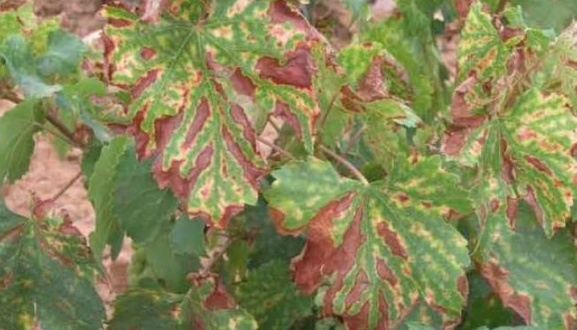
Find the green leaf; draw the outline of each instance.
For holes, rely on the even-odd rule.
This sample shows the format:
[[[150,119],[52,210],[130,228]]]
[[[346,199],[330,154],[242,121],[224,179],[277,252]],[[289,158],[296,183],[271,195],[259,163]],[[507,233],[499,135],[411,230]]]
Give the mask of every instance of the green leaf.
[[[422,301],[433,307],[447,325],[459,318],[466,297],[466,278],[463,270],[469,263],[466,242],[452,226],[444,222],[441,216],[456,210],[462,211],[470,209],[467,193],[459,189],[457,179],[443,170],[438,156],[414,161],[401,171],[392,173],[386,182],[374,182],[367,186],[352,180],[340,178],[330,164],[314,159],[304,162],[293,162],[272,173],[276,180],[265,194],[280,231],[295,234],[306,229],[308,233],[306,245],[301,255],[293,261],[295,282],[304,292],[311,293],[324,281],[329,281],[330,286],[324,297],[324,313],[341,316],[349,328],[365,328],[388,327],[408,313],[412,306]]]
[[[154,240],[159,234],[163,226],[167,225],[178,204],[178,200],[168,188],[160,189],[151,172],[151,161],[139,162],[131,147],[127,152],[123,153],[116,168],[117,172],[113,180],[112,197],[112,213],[126,233],[137,243],[145,243]]]
[[[116,184],[115,180],[119,165],[123,156],[127,151],[130,145],[130,140],[126,137],[119,137],[109,142],[111,143],[103,148],[96,163],[88,185],[88,196],[95,210],[95,230],[90,235],[90,245],[96,260],[101,260],[104,249],[108,243],[111,247],[111,254],[113,259],[116,259],[121,249],[125,230],[121,227],[118,219],[113,213],[112,207],[113,203],[113,190]]]
[[[33,100],[25,100],[0,117],[0,156],[0,184],[6,177],[9,182],[13,182],[23,176],[28,170],[30,159],[34,149],[35,144],[33,138],[34,134],[39,131],[44,120],[43,116],[37,110],[37,101]]]
[[[134,329],[145,330],[172,330],[181,329],[178,312],[178,308],[184,297],[181,295],[177,295],[162,291],[143,289],[132,289],[116,298],[114,302],[114,315],[112,319],[109,323],[109,330],[130,330]]]
[[[486,228],[482,228],[491,233],[490,245],[490,254],[481,261],[481,273],[502,301],[504,305],[513,309],[523,318],[526,323],[541,329],[566,329],[577,321],[577,309],[575,305],[577,301],[575,297],[577,278],[576,254],[572,236],[568,230],[562,230],[550,239],[541,230],[529,205],[522,202],[502,206],[495,210],[494,215],[486,220]],[[514,222],[514,231],[509,226],[510,216],[518,212]]]
[[[39,226],[36,220],[28,220],[12,213],[0,201],[0,284],[0,329],[27,330],[32,328],[35,322],[45,329],[100,330],[105,319],[105,312],[101,301],[90,280],[96,268],[80,233],[71,224],[69,220],[42,219],[43,225]]]
[[[142,245],[138,245],[138,249],[142,250],[146,268],[144,271],[146,276],[141,276],[140,280],[146,279],[146,277],[151,277],[162,287],[166,288],[168,291],[176,293],[185,293],[190,286],[186,279],[188,274],[200,268],[200,261],[197,255],[189,254],[180,254],[173,249],[170,236],[172,228],[166,224],[159,235],[152,241]]]
[[[22,88],[24,95],[28,98],[39,98],[51,96],[56,92],[61,90],[62,86],[57,84],[51,84],[44,81],[38,74],[35,68],[31,63],[34,63],[35,58],[31,48],[28,42],[23,36],[18,35],[14,35],[7,38],[0,47],[0,58],[3,59],[12,79]]]
[[[467,307],[464,311],[464,316],[463,321],[458,328],[465,330],[470,329],[477,329],[482,326],[493,328],[503,324],[513,324],[515,316],[514,312],[504,307],[499,298],[493,292],[488,284],[477,272],[469,274],[469,302]]]
[[[280,330],[289,329],[294,322],[311,314],[312,305],[312,297],[298,294],[295,284],[290,280],[288,265],[284,262],[275,261],[264,265],[252,271],[248,277],[247,281],[242,283],[239,287],[238,300],[240,305],[246,308],[256,319],[261,329],[276,329]]]
[[[205,222],[199,219],[191,219],[183,216],[178,219],[175,224],[170,235],[170,240],[172,248],[175,254],[192,254],[200,257],[204,255],[206,251],[204,234]]]
[[[206,16],[200,19],[198,13],[181,8],[199,8],[196,0],[186,0],[176,7],[168,8],[166,14],[154,25],[140,21],[136,15],[111,6],[106,15],[116,23],[106,27],[106,63],[115,63],[108,68],[111,83],[131,92],[132,99],[127,116],[133,123],[140,159],[155,154],[154,171],[160,186],[170,186],[177,196],[188,200],[188,214],[202,216],[216,226],[225,227],[230,217],[240,212],[245,204],[256,204],[258,195],[259,181],[266,169],[255,148],[255,136],[260,133],[254,126],[268,116],[282,117],[290,125],[310,153],[313,148],[313,125],[319,111],[312,85],[314,69],[310,50],[316,37],[296,8],[286,2],[221,0],[213,3]]]
[[[48,46],[46,51],[35,59],[39,74],[43,77],[48,78],[56,76],[61,76],[69,74],[76,70],[86,50],[86,47],[82,41],[75,35],[59,30],[57,30],[50,33],[47,40]]]

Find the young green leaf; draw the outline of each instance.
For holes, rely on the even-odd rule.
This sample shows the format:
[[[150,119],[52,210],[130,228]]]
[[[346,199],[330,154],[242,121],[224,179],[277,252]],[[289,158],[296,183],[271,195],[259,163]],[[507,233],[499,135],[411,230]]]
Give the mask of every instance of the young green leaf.
[[[444,222],[441,215],[454,211],[465,212],[470,208],[467,194],[458,187],[456,178],[443,170],[438,156],[409,163],[404,170],[392,174],[387,182],[374,182],[367,186],[359,182],[341,178],[329,163],[314,159],[304,162],[290,163],[272,174],[277,179],[265,194],[273,211],[279,231],[294,234],[307,230],[307,242],[302,254],[293,260],[295,282],[304,292],[312,293],[325,280],[330,281],[330,286],[324,297],[324,313],[341,316],[349,329],[388,327],[405,316],[414,304],[424,301],[441,316],[445,324],[452,324],[458,319],[467,294],[466,279],[463,269],[469,264],[466,242],[452,226]]]
[[[266,170],[255,149],[255,139],[259,131],[252,125],[271,115],[281,117],[291,125],[309,152],[313,149],[312,129],[319,111],[312,86],[313,66],[310,50],[317,37],[297,9],[283,1],[249,1],[224,0],[214,2],[205,17],[182,8],[199,8],[197,1],[187,0],[167,9],[164,16],[153,25],[141,22],[136,15],[114,7],[109,8],[107,15],[112,24],[105,29],[105,60],[111,83],[131,92],[132,99],[128,116],[133,122],[131,129],[137,139],[137,151],[141,159],[155,154],[154,168],[155,178],[161,187],[170,186],[178,197],[188,200],[188,213],[201,215],[216,226],[225,227],[229,218],[241,211],[244,205],[256,203],[260,179]]]
[[[187,217],[183,216],[176,221],[170,235],[170,243],[175,254],[192,254],[201,257],[206,253],[204,231],[205,227],[205,223],[199,219],[190,219]]]
[[[27,172],[29,165],[31,156],[33,152],[35,143],[33,137],[35,133],[39,131],[44,120],[42,112],[37,109],[37,100],[26,100],[20,103],[3,115],[0,119],[0,184],[6,177],[9,182],[13,182],[21,177]]]
[[[114,215],[112,210],[114,182],[122,156],[127,152],[130,144],[129,138],[125,137],[118,137],[110,142],[110,144],[104,147],[96,163],[88,185],[88,196],[91,201],[95,211],[95,230],[90,235],[90,245],[96,260],[100,261],[105,247],[108,243],[111,247],[111,254],[113,259],[116,259],[121,250],[124,234],[124,230],[120,225],[119,221]]]

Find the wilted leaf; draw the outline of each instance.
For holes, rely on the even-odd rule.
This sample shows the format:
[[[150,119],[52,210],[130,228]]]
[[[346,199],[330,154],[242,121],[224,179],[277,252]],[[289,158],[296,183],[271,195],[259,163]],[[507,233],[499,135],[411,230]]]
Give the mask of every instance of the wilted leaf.
[[[44,120],[42,113],[36,107],[38,103],[34,100],[27,100],[20,103],[0,117],[0,184],[6,177],[11,183],[23,176],[28,170],[30,159],[34,149],[35,144],[33,138],[34,134],[39,131]]]
[[[288,266],[285,262],[275,262],[271,262],[251,271],[246,282],[241,283],[238,292],[238,298],[239,304],[247,309],[256,319],[261,329],[279,330],[290,329],[293,324],[298,320],[312,314],[312,297],[299,294],[294,283],[290,281]]]
[[[441,215],[453,211],[464,212],[470,209],[467,194],[458,188],[457,179],[442,169],[439,158],[435,157],[408,164],[403,170],[391,174],[387,182],[374,182],[367,186],[355,181],[341,178],[328,162],[312,159],[307,162],[290,163],[272,174],[277,179],[265,194],[281,232],[298,233],[307,230],[307,241],[303,253],[293,260],[295,282],[304,292],[312,293],[324,280],[330,280],[330,286],[324,297],[324,313],[341,316],[349,329],[388,327],[405,316],[414,304],[424,301],[435,310],[447,325],[457,321],[467,296],[466,278],[462,269],[469,264],[466,242],[453,227],[443,221]]]
[[[88,329],[100,330],[105,318],[104,306],[90,281],[96,268],[80,233],[71,224],[69,220],[43,219],[42,227],[34,220],[25,219],[12,213],[0,201],[0,329],[20,330],[32,329],[35,322],[45,329],[61,329],[65,330]]]
[[[266,170],[255,149],[255,136],[260,132],[252,125],[271,115],[280,117],[290,124],[309,152],[313,149],[312,130],[318,111],[312,84],[312,77],[315,70],[310,52],[315,36],[296,8],[290,7],[285,1],[250,1],[224,0],[215,2],[205,18],[196,10],[200,7],[196,1],[188,0],[168,8],[164,16],[153,25],[141,22],[136,15],[113,7],[106,12],[111,24],[105,31],[105,61],[108,65],[109,79],[114,84],[129,91],[133,99],[128,114],[133,123],[130,130],[137,138],[137,151],[141,159],[155,154],[154,166],[155,178],[161,187],[170,186],[177,196],[187,200],[189,214],[201,215],[217,226],[224,227],[230,217],[241,211],[244,205],[256,203],[260,179]]]

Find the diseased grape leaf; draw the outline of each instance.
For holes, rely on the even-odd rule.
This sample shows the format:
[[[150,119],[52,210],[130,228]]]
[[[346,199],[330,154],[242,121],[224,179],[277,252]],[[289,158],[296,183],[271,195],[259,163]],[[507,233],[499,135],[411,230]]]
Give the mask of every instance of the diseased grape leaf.
[[[92,285],[91,280],[95,273],[96,267],[82,236],[69,219],[25,219],[7,210],[2,201],[0,203],[0,329],[21,330],[32,329],[35,323],[44,329],[61,329],[65,330],[88,329],[100,330],[105,318],[105,311],[99,296]]]
[[[505,71],[509,51],[502,40],[492,21],[491,16],[482,10],[482,2],[476,1],[470,8],[465,24],[461,33],[461,37],[458,48],[457,60],[458,62],[458,78],[460,82],[464,81],[473,71],[477,79],[483,83],[491,79],[500,77]]]
[[[130,330],[134,329],[145,330],[171,330],[182,329],[179,317],[179,306],[185,296],[173,294],[163,291],[159,291],[147,289],[132,289],[116,298],[114,302],[114,316],[109,322],[109,330]]]
[[[494,210],[491,216],[487,218],[485,231],[491,232],[490,237],[485,243],[490,250],[480,262],[480,272],[505,305],[516,311],[526,323],[541,329],[573,329],[577,319],[577,285],[577,266],[575,262],[577,256],[572,237],[567,229],[561,230],[552,238],[548,238],[540,228],[529,205],[523,202],[510,201],[509,205],[503,205]],[[508,223],[515,218],[515,231],[511,229]]]
[[[139,158],[155,157],[153,166],[156,180],[161,187],[170,186],[177,196],[187,200],[190,215],[200,215],[216,226],[225,227],[229,218],[240,211],[245,204],[256,204],[260,178],[267,171],[255,148],[255,138],[259,131],[253,124],[269,116],[278,116],[292,127],[309,152],[314,148],[312,130],[319,111],[312,83],[314,71],[311,48],[320,40],[295,7],[283,1],[245,1],[229,0],[215,1],[205,16],[198,12],[199,5],[196,1],[184,0],[170,6],[155,24],[142,23],[136,15],[115,7],[109,7],[106,14],[111,24],[105,29],[105,63],[109,81],[131,93],[132,100],[127,116],[133,122],[128,131],[136,136]]]
[[[246,281],[240,284],[237,295],[239,304],[245,308],[256,318],[260,329],[280,330],[289,329],[297,321],[311,314],[313,304],[312,297],[304,295],[298,293],[295,285],[291,282],[287,263],[280,261],[273,261],[251,271]]]
[[[455,155],[466,166],[480,166],[482,173],[479,183],[480,194],[484,196],[483,201],[495,204],[488,209],[494,208],[500,203],[506,203],[508,197],[522,197],[531,205],[547,235],[552,236],[556,229],[562,228],[569,217],[573,199],[577,194],[577,163],[572,156],[577,137],[575,130],[577,119],[571,112],[568,99],[561,95],[552,93],[547,95],[533,89],[520,96],[515,104],[490,119],[488,115],[472,115],[466,117],[453,115],[454,122],[462,126],[448,133],[443,150],[450,155]]]
[[[423,159],[414,159],[401,170],[391,173],[387,180],[364,185],[357,181],[341,178],[330,164],[316,159],[290,163],[272,173],[276,180],[265,194],[280,232],[296,234],[306,230],[307,241],[302,254],[293,260],[294,279],[299,288],[308,293],[313,292],[324,281],[330,281],[330,286],[324,297],[324,314],[341,316],[349,329],[389,327],[410,312],[412,306],[423,300],[442,318],[444,325],[457,323],[467,295],[467,283],[463,268],[469,264],[466,242],[456,229],[444,221],[440,215],[471,210],[467,193],[459,188],[457,178],[442,169],[439,156]]]
[[[201,276],[197,274],[191,274],[190,279],[193,284],[186,297],[182,307],[183,309],[186,328],[202,330],[218,330],[222,329],[241,330],[256,330],[258,326],[253,316],[248,313],[245,309],[239,307],[220,282],[220,279],[214,275]]]
[[[34,100],[25,100],[0,117],[0,185],[6,177],[9,182],[13,182],[23,176],[28,170],[31,156],[33,152],[35,143],[33,137],[35,133],[39,131],[44,120],[42,112],[37,109],[37,102]]]

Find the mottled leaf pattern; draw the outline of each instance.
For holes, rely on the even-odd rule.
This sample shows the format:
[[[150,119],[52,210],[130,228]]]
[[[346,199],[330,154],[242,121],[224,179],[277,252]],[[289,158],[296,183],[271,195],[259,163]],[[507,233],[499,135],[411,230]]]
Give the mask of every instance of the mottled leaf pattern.
[[[255,135],[259,133],[252,123],[272,115],[282,118],[291,125],[309,152],[313,149],[312,129],[318,110],[312,85],[312,77],[315,70],[310,52],[315,36],[297,10],[283,1],[246,1],[226,0],[213,2],[207,16],[200,19],[197,1],[187,0],[169,7],[155,25],[143,23],[134,14],[112,7],[106,12],[111,25],[105,30],[106,60],[110,82],[130,92],[133,100],[127,116],[134,122],[130,130],[136,137],[138,154],[143,158],[155,155],[154,168],[156,180],[161,187],[170,186],[176,195],[187,200],[189,214],[204,216],[210,223],[224,227],[230,217],[239,212],[245,204],[256,204],[259,181],[266,169],[255,149]]]
[[[389,327],[408,313],[413,305],[423,300],[440,315],[446,325],[457,322],[467,294],[466,278],[463,269],[469,262],[465,241],[453,227],[443,221],[441,215],[457,210],[462,211],[469,209],[467,194],[456,187],[456,179],[441,168],[440,158],[434,157],[415,161],[401,173],[393,173],[388,181],[371,183],[368,187],[356,181],[341,178],[329,163],[314,159],[304,162],[291,163],[272,173],[276,180],[265,195],[271,206],[280,231],[297,233],[306,230],[307,242],[301,255],[292,261],[296,284],[306,292],[313,292],[325,280],[330,279],[330,286],[324,297],[324,313],[342,316],[349,329]]]
[[[520,97],[511,109],[504,109],[502,115],[486,122],[475,128],[465,128],[449,133],[445,146],[446,153],[457,155],[464,165],[479,166],[486,175],[479,189],[496,192],[495,196],[481,192],[486,197],[497,198],[484,201],[495,203],[506,203],[506,199],[515,188],[519,197],[525,198],[533,208],[546,233],[551,236],[556,229],[564,227],[577,192],[575,185],[577,181],[577,163],[572,156],[573,148],[577,140],[577,134],[574,129],[577,125],[577,118],[572,114],[565,97],[555,94],[545,95],[535,90],[530,90]],[[473,117],[484,121],[486,117]]]
[[[294,323],[300,319],[310,315],[312,312],[312,297],[304,295],[298,293],[295,285],[291,281],[289,276],[288,265],[283,262],[275,261],[266,264],[252,271],[248,277],[247,281],[241,284],[238,291],[239,304],[246,308],[256,319],[261,329],[281,330],[290,328]]]
[[[564,229],[551,239],[547,238],[535,220],[535,216],[527,204],[499,207],[488,220],[485,230],[491,232],[490,244],[492,252],[481,262],[481,273],[487,280],[504,305],[513,309],[529,324],[542,329],[573,329],[577,320],[577,309],[575,305],[577,301],[577,266],[575,262],[577,256],[571,235]],[[513,212],[516,215],[515,231],[511,230],[507,223]]]
[[[470,8],[466,22],[461,33],[461,39],[459,43],[458,58],[459,80],[463,82],[471,73],[475,75],[479,81],[484,82],[492,78],[496,78],[503,74],[505,70],[508,52],[500,36],[493,23],[490,15],[483,11],[481,1],[476,1]]]
[[[34,220],[26,219],[12,213],[0,201],[0,284],[0,329],[21,330],[31,329],[35,323],[46,329],[74,330],[79,329],[100,329],[105,318],[104,307],[90,280],[96,268],[79,231],[71,225],[71,220],[42,219],[42,227]]]

